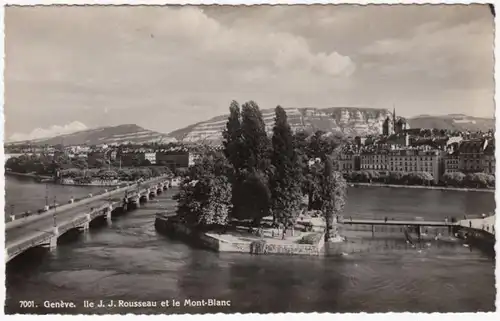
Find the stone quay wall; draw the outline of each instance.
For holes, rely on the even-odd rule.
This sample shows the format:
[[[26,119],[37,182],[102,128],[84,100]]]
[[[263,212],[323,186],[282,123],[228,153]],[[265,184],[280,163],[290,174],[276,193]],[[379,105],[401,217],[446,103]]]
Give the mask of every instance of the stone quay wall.
[[[167,235],[187,239],[205,248],[218,252],[246,253],[249,254],[261,254],[304,255],[315,256],[323,254],[324,240],[324,234],[318,243],[313,245],[309,244],[285,243],[275,243],[266,241],[266,239],[257,239],[254,241],[242,241],[228,240],[224,238],[224,234],[204,233],[195,232],[183,224],[159,215],[156,217],[155,226],[158,231]]]

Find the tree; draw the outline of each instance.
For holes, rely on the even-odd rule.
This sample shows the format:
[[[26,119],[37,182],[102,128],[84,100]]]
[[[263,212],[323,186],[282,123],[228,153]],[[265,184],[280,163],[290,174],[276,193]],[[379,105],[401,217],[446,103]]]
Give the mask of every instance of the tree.
[[[235,101],[232,101],[230,107],[230,114],[227,121],[225,130],[223,132],[223,138],[224,154],[234,168],[235,175],[231,176],[230,179],[232,186],[232,202],[234,211],[238,211],[240,208],[240,200],[242,199],[241,190],[242,192],[241,186],[243,178],[241,172],[244,164],[242,152],[243,141],[242,140],[241,116],[239,104]]]
[[[400,172],[390,172],[388,178],[388,183],[393,184],[401,184],[404,176],[404,173]]]
[[[471,173],[467,174],[464,180],[464,182],[467,187],[478,188],[485,188],[494,184],[491,184],[492,180],[494,183],[494,177],[485,173]]]
[[[321,210],[322,203],[321,198],[321,186],[324,164],[322,163],[316,163],[309,167],[308,172],[304,180],[305,181],[304,186],[305,192],[308,196],[308,210]]]
[[[454,186],[455,187],[459,187],[463,186],[465,177],[465,174],[464,174],[460,172],[445,172],[441,178],[441,182],[445,184],[446,185]]]
[[[293,138],[290,127],[287,120],[287,116],[285,111],[282,107],[278,106],[275,111],[275,125],[273,129],[272,146],[273,147],[271,160],[273,167],[273,174],[271,180],[272,210],[275,222],[277,221],[283,224],[285,228],[291,225],[293,227],[300,208],[302,192],[301,191],[301,169],[293,143]]]
[[[227,177],[221,171],[225,166],[225,161],[211,156],[207,156],[190,169],[189,176],[186,177],[181,184],[179,192],[174,198],[178,203],[177,214],[188,224],[199,229],[207,229],[222,226],[227,224],[229,213],[231,209],[231,186]]]
[[[241,120],[240,109],[239,105],[236,101],[232,101],[230,107],[230,114],[228,120],[226,124],[226,128],[223,132],[223,139],[224,153],[226,157],[232,165],[237,173],[242,169],[241,149],[242,143],[242,137]]]
[[[251,101],[242,105],[241,140],[241,147],[239,148],[241,164],[241,168],[236,172],[233,181],[233,193],[235,196],[235,201],[234,216],[240,218],[252,218],[257,225],[261,218],[269,214],[270,202],[269,179],[270,173],[270,160],[271,144],[266,132],[265,124],[258,106],[255,102]]]
[[[272,198],[269,186],[268,178],[260,171],[254,171],[245,176],[245,178],[241,184],[241,190],[240,194],[245,196],[242,200],[242,206],[233,214],[236,218],[243,219],[252,219],[254,226],[258,226],[261,219],[269,214],[270,207]]]
[[[338,216],[343,210],[346,204],[347,190],[347,185],[345,180],[341,174],[333,170],[333,165],[331,157],[327,157],[325,161],[323,177],[321,186],[322,194],[322,212],[325,218],[326,224],[326,228],[325,241],[329,241],[335,232],[333,229],[333,224],[334,216]]]
[[[310,143],[308,149],[308,156],[311,158],[320,158],[323,162],[330,155],[331,155],[336,148],[340,146],[341,142],[341,137],[335,136],[332,134],[328,134],[320,130],[315,132],[315,133],[310,139]]]
[[[261,112],[258,106],[255,102],[251,101],[243,104],[242,109],[241,137],[243,142],[241,147],[241,158],[243,161],[242,167],[250,171],[253,169],[259,170],[265,172],[269,169],[270,162],[269,161],[271,146],[266,130],[265,124],[263,120]]]

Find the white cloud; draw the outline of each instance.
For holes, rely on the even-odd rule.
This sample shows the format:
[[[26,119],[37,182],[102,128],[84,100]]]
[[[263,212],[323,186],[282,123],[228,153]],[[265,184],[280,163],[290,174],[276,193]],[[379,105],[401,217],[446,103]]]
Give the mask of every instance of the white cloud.
[[[20,133],[16,133],[10,136],[9,141],[13,142],[17,141],[32,140],[43,138],[47,138],[56,136],[64,134],[69,134],[71,133],[88,129],[86,125],[77,121],[61,126],[55,125],[49,128],[45,129],[41,128],[37,128],[28,134]]]
[[[342,55],[335,51],[327,52],[313,52],[305,38],[285,32],[266,32],[253,28],[236,27],[232,28],[223,25],[216,20],[207,16],[200,8],[189,8],[164,10],[165,17],[155,27],[155,33],[166,36],[177,41],[188,42],[190,47],[195,47],[209,55],[218,55],[220,59],[228,59],[242,63],[247,62],[273,65],[281,70],[311,70],[331,76],[349,76],[355,69],[354,62],[347,56]]]
[[[390,109],[395,102],[401,115],[458,111],[475,115],[491,113],[493,109],[492,45],[493,33],[491,15],[486,7],[456,6],[378,6],[307,6],[201,7],[110,6],[106,7],[10,7],[6,9],[5,128],[7,137],[16,132],[28,133],[35,127],[49,128],[56,121],[63,124],[77,119],[92,127],[131,123],[164,132],[226,113],[230,100],[246,101],[251,99],[257,101],[262,108],[271,108],[279,104],[286,106],[309,106],[362,105]],[[485,98],[480,98],[474,91],[485,89]],[[448,88],[457,90],[453,95],[447,93]]]

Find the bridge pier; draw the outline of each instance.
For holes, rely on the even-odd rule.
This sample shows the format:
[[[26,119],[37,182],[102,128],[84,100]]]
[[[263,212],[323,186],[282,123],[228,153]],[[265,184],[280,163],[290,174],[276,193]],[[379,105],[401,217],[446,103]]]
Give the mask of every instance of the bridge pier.
[[[53,227],[53,234],[54,234],[50,239],[49,244],[49,248],[50,250],[54,250],[57,246],[57,241],[59,234],[58,227],[56,226],[57,227]]]
[[[91,215],[92,214],[88,213],[86,214],[87,222],[82,225],[80,229],[84,231],[88,231],[90,229]]]
[[[421,239],[421,226],[416,226],[416,231],[418,238],[419,242]]]
[[[137,196],[135,200],[136,207],[139,208],[140,208],[140,196]]]
[[[108,208],[104,211],[106,211],[106,220],[108,225],[111,225],[112,223],[112,212],[113,208],[111,204],[110,204]]]

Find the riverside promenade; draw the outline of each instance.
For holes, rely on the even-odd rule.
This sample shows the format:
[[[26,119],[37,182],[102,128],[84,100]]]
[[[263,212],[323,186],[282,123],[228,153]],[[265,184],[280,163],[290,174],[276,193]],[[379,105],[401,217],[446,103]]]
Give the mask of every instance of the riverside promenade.
[[[449,191],[472,192],[478,192],[495,193],[495,188],[463,188],[453,187],[435,186],[413,185],[393,184],[375,183],[353,182],[349,182],[347,183],[354,187],[356,186],[375,187],[395,188],[418,189],[430,190]]]
[[[5,224],[5,261],[7,262],[30,248],[38,246],[46,246],[53,247],[57,246],[57,238],[72,229],[85,230],[90,227],[90,222],[99,217],[105,217],[110,223],[113,210],[119,207],[126,210],[129,204],[133,204],[137,207],[140,206],[141,200],[146,201],[151,197],[156,195],[167,188],[171,180],[168,176],[161,176],[152,179],[120,188],[94,196],[75,202],[59,206],[42,213],[24,217]]]
[[[494,215],[487,217],[483,218],[469,219],[459,221],[458,224],[459,226],[478,231],[484,231],[495,236],[496,234],[495,224],[496,220],[496,215]]]

